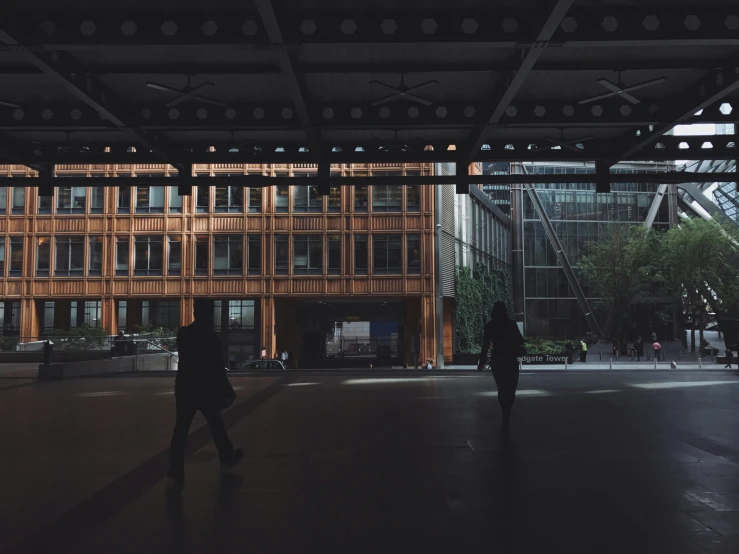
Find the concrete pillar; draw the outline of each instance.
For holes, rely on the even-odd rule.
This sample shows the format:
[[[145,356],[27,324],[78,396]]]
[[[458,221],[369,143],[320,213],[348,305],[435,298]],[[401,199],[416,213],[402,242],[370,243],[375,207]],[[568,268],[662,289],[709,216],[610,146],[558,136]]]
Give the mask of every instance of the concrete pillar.
[[[513,298],[514,302],[514,319],[518,322],[525,322],[524,257],[523,249],[524,245],[523,188],[523,184],[512,184],[511,201],[511,239],[512,261]]]
[[[25,339],[37,338],[40,332],[38,306],[36,301],[32,298],[26,298],[20,301],[20,336]],[[43,301],[41,301],[41,309],[43,309]]]

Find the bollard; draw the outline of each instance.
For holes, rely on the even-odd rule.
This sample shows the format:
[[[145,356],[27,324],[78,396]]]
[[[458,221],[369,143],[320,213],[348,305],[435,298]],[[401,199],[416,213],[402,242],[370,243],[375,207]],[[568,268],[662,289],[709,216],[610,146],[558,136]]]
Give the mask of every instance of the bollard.
[[[610,370],[613,370],[613,361],[612,357],[609,361],[609,366]]]
[[[567,371],[568,367],[568,363],[566,358],[565,360],[565,371]]]
[[[654,361],[654,368],[656,371],[657,367],[657,360],[655,356]]]
[[[522,369],[522,363],[520,359],[518,363],[519,367],[519,373]]]
[[[600,361],[602,361],[602,349],[601,351],[600,349],[599,354]]]
[[[702,358],[699,357],[698,360],[699,369],[702,369]]]

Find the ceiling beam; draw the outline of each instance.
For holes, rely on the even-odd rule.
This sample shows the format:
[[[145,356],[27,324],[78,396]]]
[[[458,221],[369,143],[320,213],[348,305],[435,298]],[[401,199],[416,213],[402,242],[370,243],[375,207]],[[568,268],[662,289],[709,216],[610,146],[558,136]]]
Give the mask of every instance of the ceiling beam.
[[[443,63],[425,62],[415,63],[379,62],[345,63],[314,62],[300,64],[300,72],[304,74],[349,74],[402,73],[409,74],[432,73],[495,73],[515,70],[521,65],[516,59],[482,63]],[[160,64],[85,64],[87,74],[94,75],[232,75],[271,76],[280,74],[280,66],[272,64],[203,64],[164,63]],[[614,71],[657,71],[662,70],[687,71],[717,69],[727,66],[727,59],[711,59],[689,60],[679,59],[618,61],[618,57],[605,60],[598,60],[571,62],[540,62],[530,71],[572,71],[576,72],[591,71],[599,72]],[[24,75],[43,74],[38,68],[28,65],[0,65],[0,75]]]
[[[498,124],[506,109],[518,92],[536,62],[543,55],[544,49],[534,47],[527,50],[520,65],[514,75],[508,77],[498,86],[489,99],[492,110],[485,116],[486,124],[474,130],[468,135],[460,152],[460,159],[466,165],[474,159],[474,154],[480,151],[485,139],[485,126],[494,126]],[[574,0],[557,0],[555,5],[541,30],[537,36],[536,41],[549,41],[566,15]]]
[[[60,52],[47,52],[43,50],[31,50],[0,28],[0,42],[12,47],[15,52],[85,104],[96,110],[99,115],[124,132],[136,143],[142,145],[158,155],[162,160],[170,163],[184,170],[184,166],[180,164],[166,146],[167,139],[157,132],[147,131],[138,132],[132,129],[126,119],[125,103],[111,88],[94,76],[87,76],[84,66],[68,53]]]
[[[276,47],[275,52],[284,81],[299,117],[303,130],[313,151],[318,152],[322,151],[320,136],[312,124],[308,102],[307,89],[302,76],[296,71],[291,52],[284,47],[283,36],[271,0],[255,0],[256,7],[271,44]]]
[[[271,177],[262,175],[232,175],[224,176],[216,174],[215,176],[205,175],[199,177],[188,175],[175,179],[163,176],[146,176],[146,185],[171,185],[176,184],[193,185],[217,181],[223,185],[264,186],[286,184],[311,184],[300,176]],[[610,174],[608,180],[613,183],[648,183],[675,184],[705,182],[714,179],[720,182],[735,178],[735,173],[709,174],[687,174],[683,172],[657,172],[648,174]],[[469,175],[468,181],[472,184],[556,183],[594,183],[596,178],[594,173],[589,175],[585,174],[481,175]],[[330,177],[331,184],[352,186],[368,184],[372,185],[413,184],[421,185],[438,184],[452,184],[457,180],[456,176],[431,175],[427,176],[334,176]],[[141,182],[140,177],[119,176],[115,178],[102,176],[80,177],[86,184],[108,186],[135,185]],[[6,175],[0,175],[0,183],[6,182],[21,183],[25,186],[52,185],[58,186],[62,178],[49,176],[29,177],[10,177]]]
[[[627,159],[642,149],[656,142],[676,126],[686,122],[695,116],[698,111],[719,105],[722,100],[735,91],[739,90],[739,59],[734,59],[735,65],[727,68],[710,72],[685,90],[662,104],[667,104],[664,112],[669,118],[669,123],[634,129],[623,135],[618,144],[614,146],[615,154],[609,161],[610,166],[622,159]]]

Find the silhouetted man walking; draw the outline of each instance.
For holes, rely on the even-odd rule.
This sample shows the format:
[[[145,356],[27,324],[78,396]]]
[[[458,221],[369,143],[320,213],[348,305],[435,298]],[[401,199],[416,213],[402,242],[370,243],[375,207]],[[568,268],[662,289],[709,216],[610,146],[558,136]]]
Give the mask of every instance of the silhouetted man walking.
[[[194,307],[194,323],[179,329],[177,336],[177,344],[180,361],[175,383],[176,411],[177,416],[170,449],[170,469],[168,473],[167,491],[171,493],[180,493],[184,485],[184,457],[191,423],[198,410],[203,414],[211,431],[214,442],[218,450],[222,469],[230,468],[243,458],[243,450],[234,448],[228,437],[221,415],[221,410],[230,406],[235,398],[235,393],[228,380],[222,354],[221,343],[213,328],[212,316],[209,302],[196,301]]]
[[[489,361],[498,390],[498,399],[503,415],[503,425],[506,432],[509,426],[511,413],[519,378],[519,369],[517,357],[521,354],[524,340],[515,322],[508,318],[507,309],[503,302],[496,302],[493,307],[490,320],[485,327],[478,370],[482,368],[488,361],[488,355],[492,345],[492,350]]]

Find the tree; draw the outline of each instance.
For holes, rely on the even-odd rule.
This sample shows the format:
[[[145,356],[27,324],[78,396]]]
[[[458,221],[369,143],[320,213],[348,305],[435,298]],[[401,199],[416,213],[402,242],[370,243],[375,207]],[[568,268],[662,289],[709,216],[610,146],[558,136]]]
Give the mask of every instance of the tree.
[[[586,254],[580,257],[578,264],[579,273],[590,291],[590,295],[598,299],[594,302],[594,306],[605,310],[612,324],[613,335],[619,340],[629,324],[629,310],[635,300],[645,292],[658,278],[658,268],[654,258],[654,253],[658,247],[659,239],[652,230],[640,225],[613,223],[606,226],[598,241],[586,244]]]
[[[669,271],[669,276],[676,302],[681,305],[683,313],[690,322],[691,330],[691,350],[695,352],[695,331],[697,326],[700,334],[699,343],[703,345],[703,333],[709,311],[713,310],[736,314],[739,308],[739,232],[734,224],[720,220],[706,220],[699,218],[685,218],[678,226],[668,231],[662,242],[662,255],[665,265]]]

